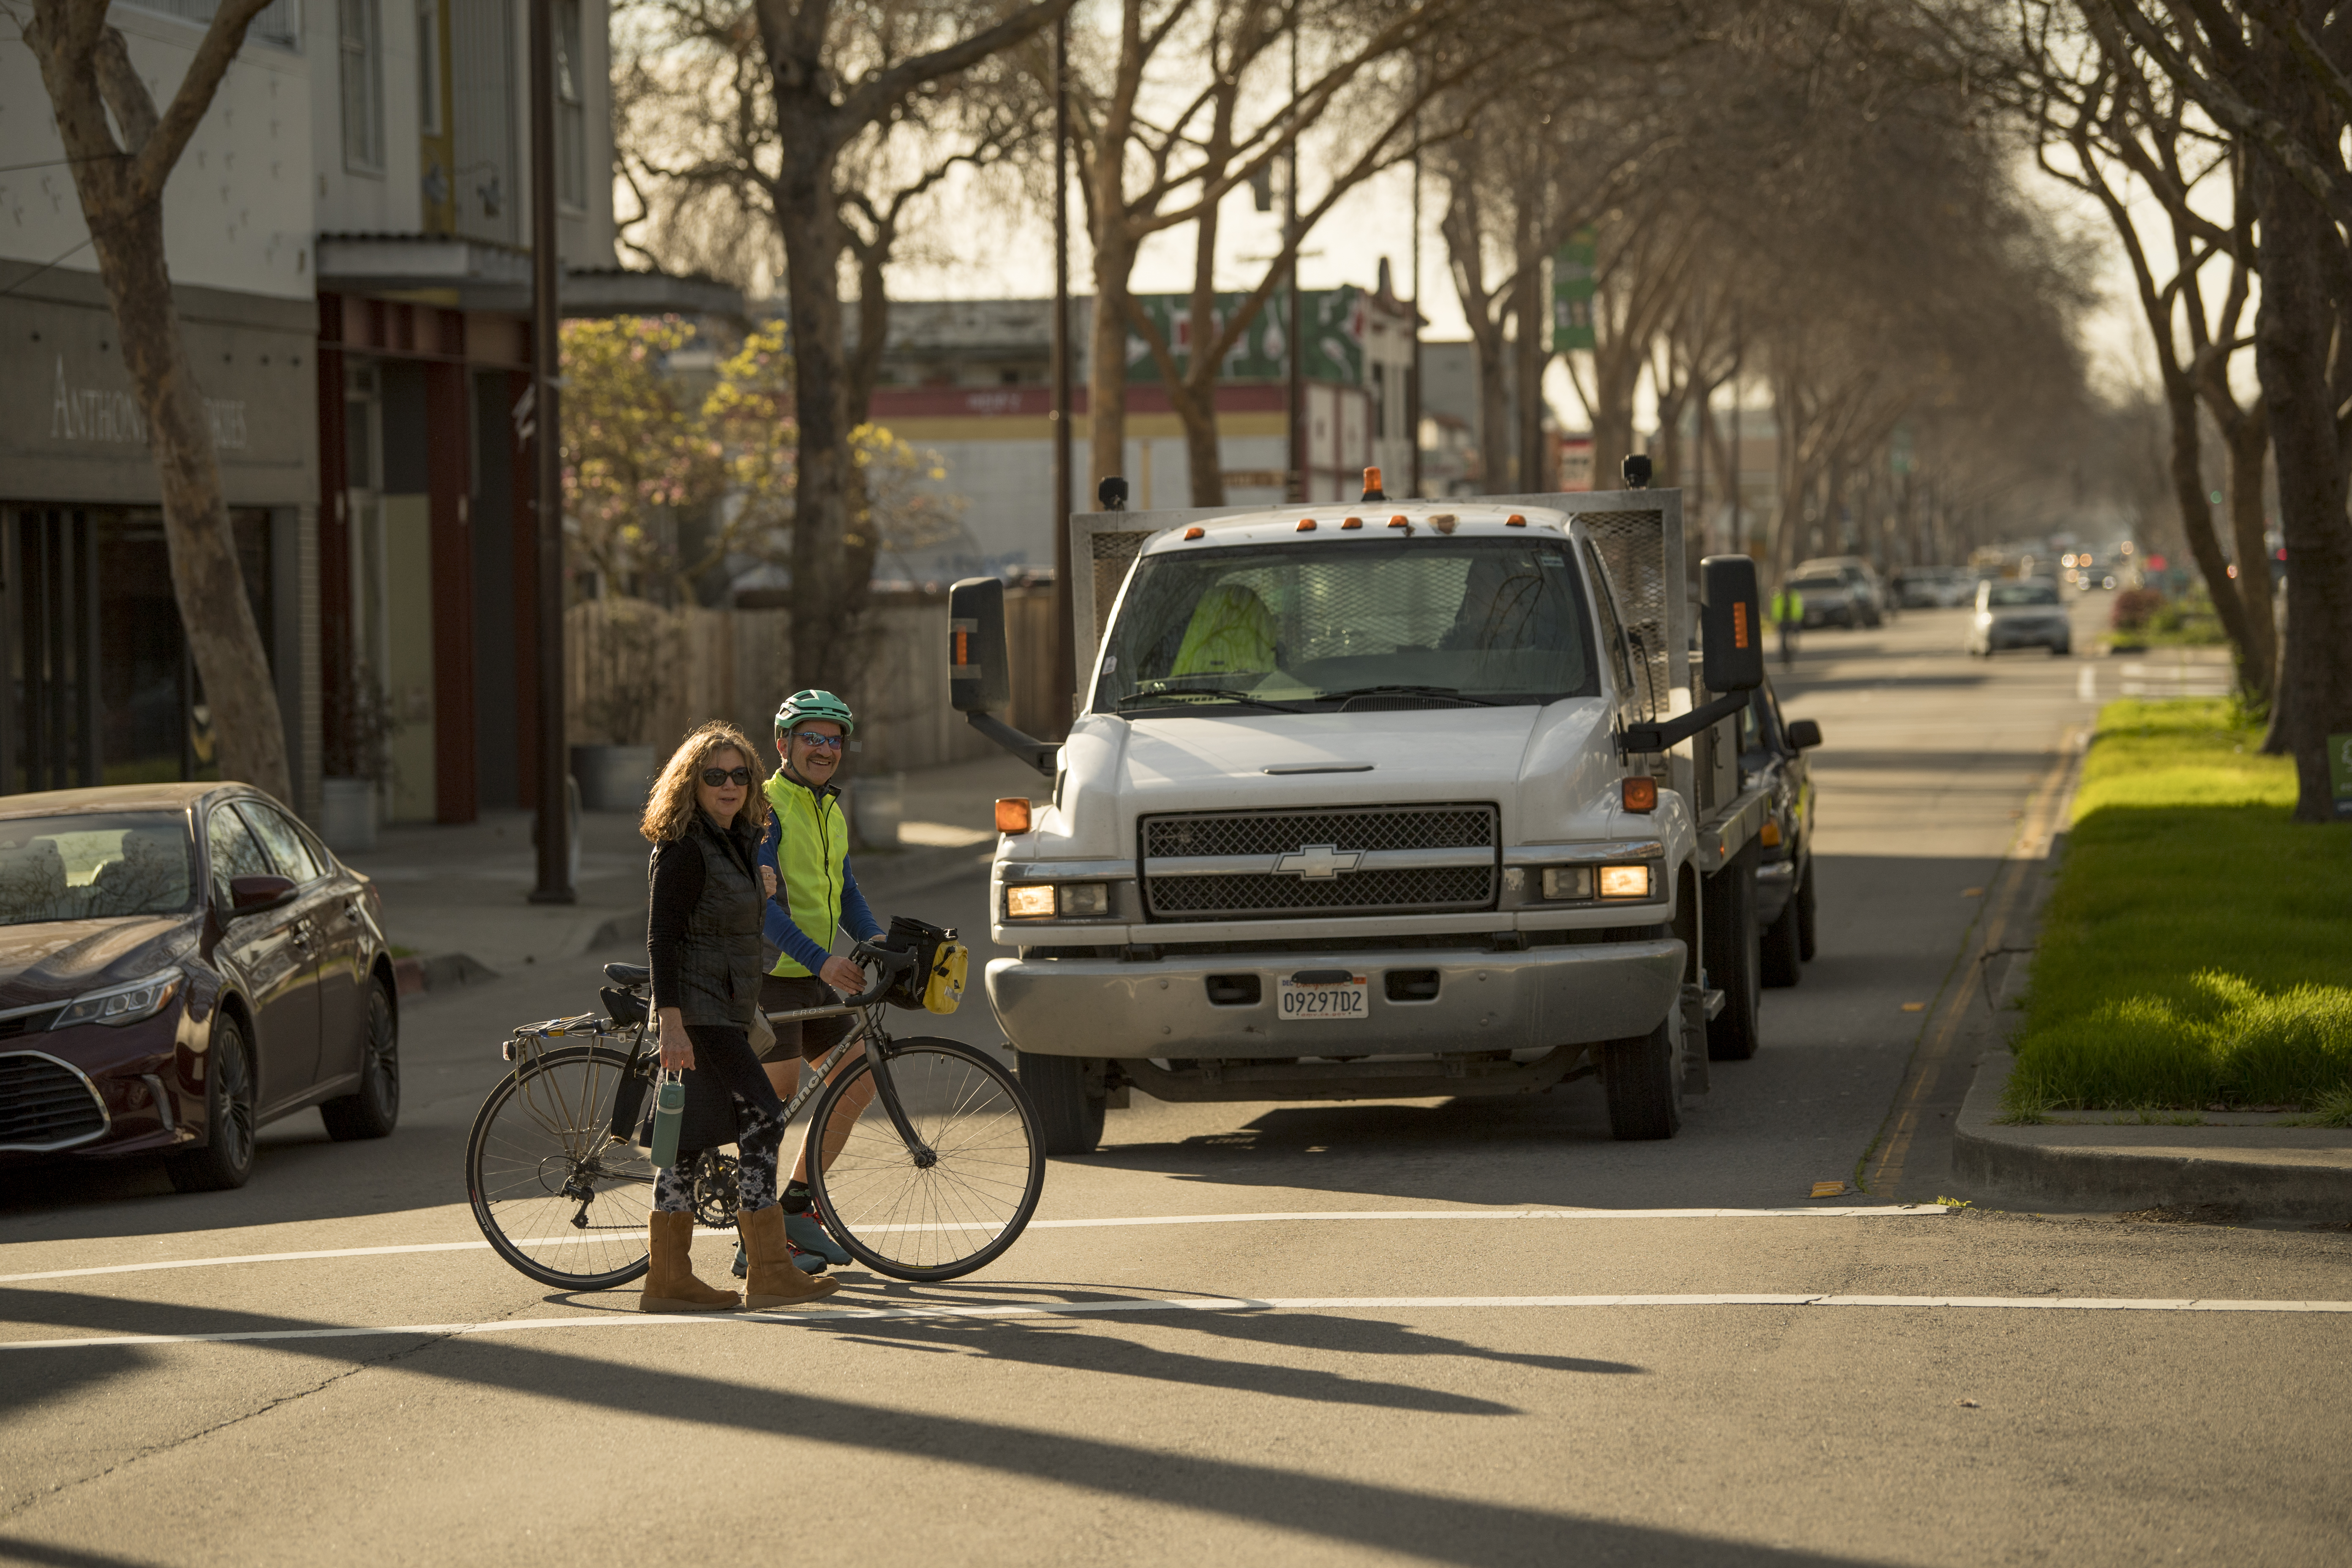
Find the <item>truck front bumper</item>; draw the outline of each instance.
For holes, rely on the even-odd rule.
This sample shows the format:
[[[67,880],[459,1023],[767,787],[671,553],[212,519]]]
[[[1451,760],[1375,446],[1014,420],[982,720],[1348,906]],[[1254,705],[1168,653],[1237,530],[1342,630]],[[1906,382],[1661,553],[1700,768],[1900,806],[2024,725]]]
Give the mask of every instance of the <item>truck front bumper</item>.
[[[1108,959],[994,959],[986,968],[987,991],[997,1018],[1013,1046],[1030,1054],[1115,1058],[1271,1058],[1516,1050],[1597,1042],[1646,1034],[1677,1005],[1686,956],[1682,941],[1661,939],[1500,952],[1404,949],[1367,952],[1181,954],[1139,963]],[[1302,972],[1339,968],[1368,978],[1370,1016],[1360,1021],[1285,1021],[1277,1011],[1278,981]],[[1391,971],[1412,972],[1422,983],[1434,971],[1437,994],[1425,1000],[1390,1000],[1385,979]],[[1229,977],[1255,976],[1258,1000],[1223,1005],[1210,1001],[1211,975],[1230,994]]]

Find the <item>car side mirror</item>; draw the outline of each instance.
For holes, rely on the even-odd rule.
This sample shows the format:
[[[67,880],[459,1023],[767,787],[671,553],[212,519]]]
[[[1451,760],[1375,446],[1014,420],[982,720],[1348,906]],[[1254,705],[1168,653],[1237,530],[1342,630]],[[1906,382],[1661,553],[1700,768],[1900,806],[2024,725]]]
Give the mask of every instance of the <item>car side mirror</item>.
[[[1010,678],[1003,583],[993,576],[961,580],[951,586],[950,595],[950,683],[952,707],[965,714],[1002,711],[1010,706]]]
[[[1787,738],[1791,747],[1800,752],[1818,747],[1822,743],[1822,734],[1817,722],[1808,719],[1790,721],[1787,726]]]
[[[1709,556],[1701,563],[1701,616],[1703,637],[1703,679],[1708,690],[1718,693],[1749,692],[1763,684],[1765,674],[1759,595],[1755,562],[1742,553]]]
[[[231,879],[230,886],[232,913],[239,916],[278,907],[291,900],[296,893],[296,884],[285,877],[274,875],[251,875]]]

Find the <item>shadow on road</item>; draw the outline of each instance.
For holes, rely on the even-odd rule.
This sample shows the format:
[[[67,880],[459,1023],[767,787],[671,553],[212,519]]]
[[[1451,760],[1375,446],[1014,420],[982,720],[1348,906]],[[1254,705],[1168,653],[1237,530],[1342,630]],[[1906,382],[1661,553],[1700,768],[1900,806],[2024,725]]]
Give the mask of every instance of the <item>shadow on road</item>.
[[[400,1373],[610,1412],[669,1414],[702,1427],[792,1438],[875,1457],[953,1464],[1300,1532],[1348,1546],[1469,1565],[1591,1560],[1727,1564],[1827,1564],[1855,1562],[1537,1510],[950,1415],[923,1413],[695,1374],[672,1365],[635,1367],[491,1338],[441,1340],[393,1340],[376,1362],[397,1360]],[[59,1379],[133,1370],[148,1359],[136,1346],[11,1352],[8,1399],[49,1398]],[[267,1326],[296,1331],[333,1326],[318,1321],[148,1304],[150,1324],[167,1333],[198,1333]],[[11,1289],[4,1303],[11,1319],[79,1326],[92,1304],[88,1297]],[[70,1568],[111,1568],[137,1561],[0,1537],[0,1557]],[[297,1341],[251,1347],[351,1365],[347,1340],[339,1349]],[[1031,1339],[1057,1351],[1078,1343],[1000,1323],[974,1338]],[[1257,1387],[1275,1371],[1255,1364],[1242,1369]],[[782,1333],[822,1331],[793,1324]]]

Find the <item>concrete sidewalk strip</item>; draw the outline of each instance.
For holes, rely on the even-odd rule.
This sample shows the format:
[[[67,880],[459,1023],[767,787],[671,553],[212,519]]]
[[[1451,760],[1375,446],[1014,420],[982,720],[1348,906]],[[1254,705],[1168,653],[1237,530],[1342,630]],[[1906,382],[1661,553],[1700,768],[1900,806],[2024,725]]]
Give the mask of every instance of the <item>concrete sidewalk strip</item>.
[[[2352,1219],[2352,1130],[2231,1124],[2208,1127],[2075,1124],[2000,1125],[2001,1092],[2015,1059],[2007,1050],[1985,1055],[1955,1130],[1953,1175],[1965,1190],[2061,1208],[2111,1212],[2198,1205],[2223,1205],[2252,1217],[2315,1220]]]
[[[290,1342],[366,1337],[468,1338],[554,1330],[654,1328],[761,1322],[826,1327],[877,1321],[938,1320],[984,1321],[1185,1312],[1324,1312],[1712,1308],[1981,1310],[2053,1311],[2084,1310],[2241,1314],[2352,1314],[2352,1300],[2294,1300],[1921,1296],[1851,1296],[1769,1293],[1713,1293],[1661,1295],[1243,1298],[1237,1297],[1151,1298],[1076,1302],[1049,1301],[865,1308],[821,1305],[785,1311],[677,1314],[604,1313],[480,1321],[232,1331],[215,1333],[94,1336],[0,1343],[0,1352],[194,1344]]]

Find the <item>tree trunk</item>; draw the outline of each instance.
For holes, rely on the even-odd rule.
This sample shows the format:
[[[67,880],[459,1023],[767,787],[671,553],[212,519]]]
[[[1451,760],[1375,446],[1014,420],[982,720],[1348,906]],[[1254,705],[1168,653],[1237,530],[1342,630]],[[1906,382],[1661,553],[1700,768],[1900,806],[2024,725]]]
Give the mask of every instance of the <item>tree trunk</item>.
[[[850,637],[868,584],[850,573],[851,496],[846,369],[841,327],[839,266],[845,245],[834,200],[832,151],[818,115],[779,84],[779,141],[785,161],[771,196],[785,261],[797,426],[795,489],[792,544],[791,670],[783,677],[787,689],[846,685],[854,658]],[[871,542],[864,552],[870,571]]]
[[[1097,191],[1096,211],[1108,216],[1097,237],[1094,259],[1095,286],[1088,363],[1089,454],[1094,484],[1123,473],[1126,408],[1126,323],[1124,310],[1133,262],[1133,245],[1118,218],[1121,205],[1115,184],[1109,191]],[[1116,178],[1116,161],[1106,160],[1110,174]]]
[[[2246,636],[2240,647],[2242,683],[2250,695],[2265,703],[2274,695],[2278,650],[2264,510],[2264,467],[2270,443],[2267,411],[2259,399],[2251,414],[2233,421],[2224,432],[2228,455],[2228,500],[2239,575],[2233,584]]]
[[[120,79],[130,70],[120,34],[108,28],[92,41],[73,36],[59,8],[45,7],[24,32],[40,68],[115,320],[121,351],[155,463],[175,599],[188,651],[208,707],[223,779],[246,782],[293,805],[285,731],[275,685],[240,571],[208,419],[180,330],[163,241],[161,176],[143,200],[134,193],[131,158],[117,146],[106,117],[110,106],[137,152],[155,132],[155,110],[135,80]],[[100,69],[116,71],[110,90],[124,100],[101,108]]]
[[[2168,364],[2164,369],[2164,394],[2170,417],[2171,444],[2169,475],[2189,550],[2210,588],[2218,616],[2232,647],[2242,650],[2247,647],[2246,629],[2239,598],[2228,575],[2227,563],[2212,525],[2210,507],[2203,479],[2198,402],[2192,386],[2185,376]]]
[[[2352,734],[2352,519],[2347,519],[2347,452],[2334,414],[2343,396],[2329,376],[2333,346],[2343,330],[2327,291],[2326,250],[2343,244],[2333,223],[2299,184],[2273,167],[2262,179],[2263,284],[2256,331],[2257,363],[2273,442],[2288,571],[2288,609],[2285,656],[2273,705],[2273,740],[2295,760],[2299,789],[2294,819],[2307,823],[2336,822],[2326,745],[2330,735]]]

